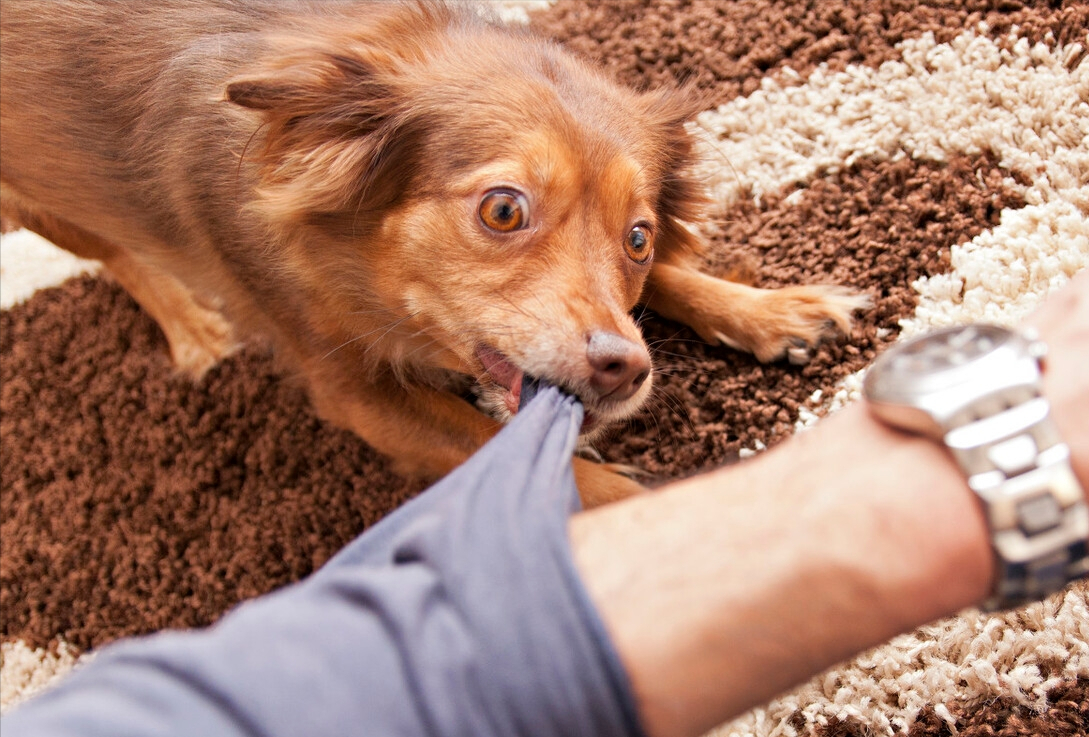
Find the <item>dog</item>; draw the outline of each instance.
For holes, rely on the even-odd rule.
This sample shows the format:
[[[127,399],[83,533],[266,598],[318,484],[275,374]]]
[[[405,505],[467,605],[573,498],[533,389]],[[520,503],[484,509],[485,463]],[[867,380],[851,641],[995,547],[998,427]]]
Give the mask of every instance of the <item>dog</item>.
[[[576,395],[585,406],[587,435],[634,412],[652,391],[652,360],[632,314],[638,303],[694,329],[703,338],[771,361],[799,355],[837,331],[846,331],[866,299],[834,286],[806,285],[767,290],[710,276],[699,271],[706,194],[691,172],[696,150],[685,124],[703,106],[689,89],[626,90],[558,45],[487,19],[478,11],[455,4],[280,0],[173,0],[168,3],[58,2],[5,4],[0,32],[0,213],[81,257],[97,259],[161,326],[177,368],[197,378],[241,341],[261,335],[304,381],[319,415],[358,434],[404,473],[436,478],[455,468],[490,438],[518,407],[523,376],[542,378]],[[638,493],[643,486],[607,465],[576,457],[575,476],[586,507]]]

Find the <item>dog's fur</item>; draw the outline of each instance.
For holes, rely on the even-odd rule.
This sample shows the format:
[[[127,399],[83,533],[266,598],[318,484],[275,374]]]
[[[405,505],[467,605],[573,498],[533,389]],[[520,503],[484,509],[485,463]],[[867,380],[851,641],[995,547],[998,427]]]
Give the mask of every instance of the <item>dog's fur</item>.
[[[476,383],[484,406],[515,410],[523,372],[577,392],[596,426],[632,414],[651,390],[649,353],[630,314],[638,302],[694,328],[702,337],[772,360],[844,328],[864,301],[830,286],[763,290],[706,276],[693,266],[703,243],[687,224],[698,221],[706,199],[689,172],[694,149],[683,124],[698,108],[690,95],[664,89],[639,94],[617,86],[555,45],[486,21],[473,11],[431,4],[201,0],[175,0],[163,4],[94,2],[4,3],[0,44],[0,206],[4,215],[83,257],[97,258],[162,326],[177,366],[197,377],[244,336],[268,336],[282,358],[305,378],[318,411],[393,458],[400,470],[438,477],[461,462],[497,431],[500,422],[465,399],[465,384]],[[576,458],[576,473],[585,502],[595,504],[632,493],[639,485],[603,467]]]

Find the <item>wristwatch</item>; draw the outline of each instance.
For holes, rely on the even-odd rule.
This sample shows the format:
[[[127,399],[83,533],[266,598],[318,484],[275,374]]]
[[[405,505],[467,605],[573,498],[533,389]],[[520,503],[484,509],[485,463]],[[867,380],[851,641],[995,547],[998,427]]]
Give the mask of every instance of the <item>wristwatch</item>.
[[[1041,382],[1046,346],[1033,334],[982,324],[940,330],[892,347],[873,364],[864,380],[863,393],[874,416],[890,425],[934,438],[948,447],[980,501],[988,523],[997,564],[997,574],[992,596],[981,606],[988,610],[1007,609],[1040,599],[1089,573],[1089,513],[1083,492],[1071,468],[1068,449],[1050,417],[1048,400],[1042,395]]]

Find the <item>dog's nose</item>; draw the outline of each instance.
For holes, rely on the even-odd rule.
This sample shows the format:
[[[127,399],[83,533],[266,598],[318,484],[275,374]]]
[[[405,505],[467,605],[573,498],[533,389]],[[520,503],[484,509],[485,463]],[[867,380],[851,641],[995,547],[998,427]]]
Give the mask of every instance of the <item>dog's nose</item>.
[[[600,397],[608,397],[618,400],[623,400],[633,395],[648,377],[650,372],[650,358],[644,346],[610,332],[599,331],[589,335],[587,347],[587,358],[593,372],[590,379],[591,386]]]

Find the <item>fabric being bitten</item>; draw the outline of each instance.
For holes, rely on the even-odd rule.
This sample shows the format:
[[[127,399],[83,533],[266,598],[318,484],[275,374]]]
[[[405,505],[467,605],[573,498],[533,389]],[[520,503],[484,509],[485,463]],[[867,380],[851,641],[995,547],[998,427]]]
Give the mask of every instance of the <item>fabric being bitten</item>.
[[[240,606],[208,631],[163,634],[117,643],[53,690],[8,714],[3,721],[5,737],[40,735],[202,734],[208,737],[359,734],[408,735],[642,735],[626,675],[576,572],[567,541],[567,518],[580,505],[570,462],[582,418],[581,404],[546,386],[503,432],[459,469],[356,539],[308,580]]]

